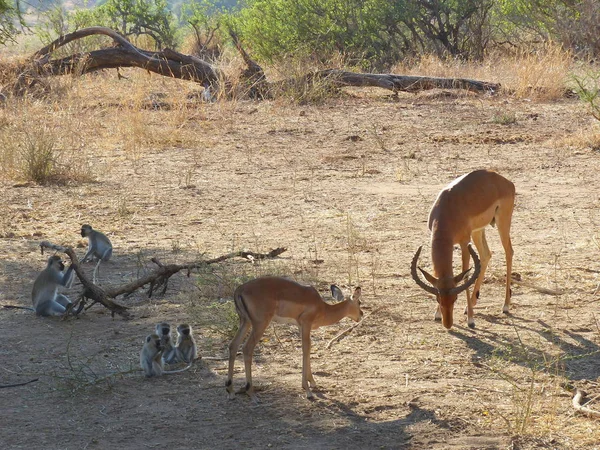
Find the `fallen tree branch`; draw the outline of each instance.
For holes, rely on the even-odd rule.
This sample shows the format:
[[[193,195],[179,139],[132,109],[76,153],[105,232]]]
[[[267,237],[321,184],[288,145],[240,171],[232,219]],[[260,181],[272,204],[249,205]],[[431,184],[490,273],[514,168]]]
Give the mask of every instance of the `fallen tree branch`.
[[[90,299],[94,302],[85,309],[89,309],[94,303],[100,303],[107,308],[114,314],[116,313],[127,319],[131,318],[131,314],[127,311],[127,307],[118,304],[111,300],[120,295],[129,295],[146,285],[151,285],[147,294],[150,298],[157,288],[163,287],[162,293],[166,292],[168,280],[175,274],[181,271],[187,271],[188,277],[192,270],[201,268],[240,256],[251,261],[275,258],[288,249],[281,247],[277,248],[267,253],[259,253],[248,251],[240,251],[227,254],[211,259],[185,264],[174,264],[164,265],[156,257],[151,260],[158,266],[155,270],[138,279],[126,284],[118,286],[103,288],[96,285],[88,278],[79,265],[78,260],[72,248],[53,244],[47,241],[42,241],[40,245],[42,252],[47,248],[62,252],[69,256],[74,269],[84,288],[83,292],[77,302],[75,302],[72,309],[75,309],[79,302],[85,302],[85,299]]]
[[[135,46],[125,37],[116,31],[109,28],[96,26],[84,28],[60,37],[53,42],[34,53],[27,64],[20,70],[21,74],[11,90],[16,94],[22,94],[40,82],[41,77],[53,75],[62,75],[71,74],[80,75],[106,69],[116,69],[128,67],[136,67],[165,76],[187,80],[202,84],[208,90],[211,99],[215,98],[216,91],[220,90],[227,96],[233,95],[234,83],[227,79],[222,71],[198,57],[179,53],[172,49],[166,48],[161,51],[146,51]],[[395,93],[402,91],[415,92],[437,88],[442,89],[460,89],[485,93],[496,93],[500,88],[501,84],[462,78],[444,78],[387,74],[356,73],[337,69],[328,69],[309,73],[303,76],[272,82],[267,81],[263,68],[251,58],[242,46],[239,38],[235,32],[230,31],[231,39],[248,67],[241,75],[244,96],[259,99],[269,98],[286,91],[286,86],[300,85],[305,86],[316,80],[324,80],[334,88],[339,88],[347,86],[360,87],[370,86],[390,90]],[[50,58],[55,51],[69,43],[93,35],[102,35],[111,38],[114,43],[112,47],[77,53],[64,57]]]
[[[83,286],[84,290],[80,297],[74,304],[72,308],[74,310],[79,302],[85,302],[85,299],[91,299],[95,303],[100,303],[111,311],[114,317],[114,313],[121,315],[124,319],[132,318],[126,307],[113,302],[109,297],[108,292],[96,285],[90,280],[82,269],[73,248],[53,244],[47,241],[43,241],[39,244],[43,255],[45,247],[65,254],[70,258],[72,266]]]
[[[373,314],[383,309],[387,308],[387,306],[382,306],[375,309],[363,316],[362,320],[354,324],[341,332],[329,341],[326,346],[326,349],[329,349],[333,343],[338,342],[343,337],[348,334],[353,330],[357,328],[363,324],[365,320]]]
[[[581,404],[582,401],[586,394],[582,391],[576,388],[575,394],[572,400],[572,404],[575,410],[590,417],[600,417],[600,412],[587,407]]]
[[[482,92],[495,93],[500,89],[501,85],[497,83],[493,83],[469,79],[457,78],[447,78],[416,76],[412,76],[389,74],[379,74],[357,73],[334,69],[329,69],[316,72],[308,76],[313,78],[330,80],[336,86],[341,87],[345,86],[362,87],[368,86],[373,87],[377,87],[397,92],[401,91],[408,92],[415,92],[437,88],[442,89],[461,89]]]
[[[526,281],[519,280],[512,277],[511,282],[519,285],[531,288],[540,292],[544,294],[559,296],[564,294],[564,290],[555,290],[536,285],[536,284]]]

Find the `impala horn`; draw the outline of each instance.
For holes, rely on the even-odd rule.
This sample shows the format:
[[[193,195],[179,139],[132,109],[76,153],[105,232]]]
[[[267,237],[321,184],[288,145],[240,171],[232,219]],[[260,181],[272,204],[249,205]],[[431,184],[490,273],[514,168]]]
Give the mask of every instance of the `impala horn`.
[[[480,273],[481,267],[480,260],[472,245],[469,242],[468,246],[468,250],[471,255],[473,259],[475,268],[473,273],[467,281],[463,284],[452,289],[447,293],[450,295],[456,295],[464,291],[468,288],[475,282],[478,277]]]
[[[417,266],[418,260],[423,246],[420,246],[414,256],[412,260],[411,267],[411,273],[412,277],[419,286],[426,291],[434,295],[438,296],[438,289],[433,286],[427,284],[420,279],[417,272]],[[419,270],[423,270],[420,267]],[[477,257],[477,255],[474,256]]]

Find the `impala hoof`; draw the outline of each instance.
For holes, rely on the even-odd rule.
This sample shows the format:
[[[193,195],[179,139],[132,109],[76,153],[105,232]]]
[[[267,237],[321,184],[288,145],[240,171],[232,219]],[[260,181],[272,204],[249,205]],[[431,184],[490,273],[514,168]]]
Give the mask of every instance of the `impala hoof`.
[[[468,326],[470,329],[474,329],[475,327],[475,323],[473,322],[469,323],[468,322]]]

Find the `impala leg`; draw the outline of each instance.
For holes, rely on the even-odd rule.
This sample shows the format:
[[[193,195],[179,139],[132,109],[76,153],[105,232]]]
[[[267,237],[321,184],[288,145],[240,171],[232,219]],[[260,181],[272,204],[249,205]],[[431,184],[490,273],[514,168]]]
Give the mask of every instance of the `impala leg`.
[[[252,330],[248,338],[243,347],[243,351],[246,376],[246,384],[245,388],[246,392],[255,403],[258,400],[254,392],[254,387],[252,381],[252,371],[251,367],[254,349],[257,344],[264,333],[265,330],[269,324],[270,320],[267,320],[262,323],[252,324]]]
[[[465,314],[467,315],[467,323],[470,328],[475,328],[474,317],[474,309],[473,311],[474,304],[471,297],[470,292],[470,288],[467,288],[465,292],[466,293],[467,303],[465,310]],[[470,254],[468,250],[468,242],[466,243],[460,243],[461,251],[462,271],[466,271],[469,267],[470,263]]]
[[[233,389],[232,377],[233,378],[234,365],[237,353],[238,350],[243,339],[246,335],[251,325],[250,322],[242,320],[241,318],[239,327],[237,332],[235,336],[231,342],[229,346],[229,357],[228,376],[226,382],[226,389],[229,395],[230,400],[236,397]]]
[[[434,314],[434,320],[436,321],[440,321],[442,320],[442,316],[440,306],[438,303],[436,311]]]
[[[472,239],[479,254],[481,265],[481,271],[479,276],[474,285],[474,289],[472,298],[473,300],[473,306],[475,306],[479,297],[481,285],[490,260],[491,260],[492,254],[487,243],[485,235],[485,229],[472,232]]]
[[[511,301],[511,287],[512,260],[514,254],[510,236],[510,230],[513,204],[511,199],[511,203],[507,206],[508,212],[500,211],[503,213],[496,216],[496,221],[501,241],[505,252],[506,260],[506,284],[505,301],[503,307],[503,313],[508,314]]]
[[[310,336],[311,328],[310,324],[306,324],[301,325],[302,349],[303,358],[302,365],[302,387],[305,389],[307,398],[312,400],[313,394],[309,387],[309,381],[312,388],[316,386],[312,373],[310,363],[311,340]]]

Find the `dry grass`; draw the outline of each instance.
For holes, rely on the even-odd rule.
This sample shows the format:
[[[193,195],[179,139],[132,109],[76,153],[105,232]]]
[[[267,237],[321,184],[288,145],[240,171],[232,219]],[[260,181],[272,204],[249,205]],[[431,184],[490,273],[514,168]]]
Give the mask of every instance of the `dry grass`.
[[[302,431],[319,446],[325,423],[342,434],[331,437],[356,440],[363,434],[393,440],[399,430],[413,439],[415,448],[426,448],[435,439],[481,435],[481,429],[503,436],[515,434],[521,448],[534,448],[533,442],[558,436],[557,448],[593,448],[599,435],[587,419],[571,415],[568,395],[559,383],[568,377],[561,364],[568,352],[585,359],[583,345],[564,335],[560,341],[546,338],[537,321],[543,312],[560,329],[588,337],[590,349],[599,344],[586,317],[588,295],[597,285],[596,273],[573,270],[577,266],[594,268],[596,253],[583,257],[589,247],[572,219],[582,204],[593,218],[597,207],[587,191],[595,189],[594,152],[568,152],[570,146],[598,148],[598,133],[584,130],[563,141],[557,138],[581,127],[583,114],[572,101],[546,103],[532,86],[564,88],[559,79],[546,70],[560,53],[530,54],[484,65],[442,64],[432,58],[398,73],[479,78],[503,82],[515,97],[429,99],[416,102],[408,93],[393,102],[368,90],[339,98],[316,97],[316,106],[299,108],[296,94],[271,102],[224,100],[208,105],[198,101],[199,86],[134,70],[121,71],[128,79],[118,79],[115,71],[49,80],[50,90],[42,97],[11,98],[0,112],[2,180],[23,179],[21,147],[29,142],[63,158],[61,164],[84,165],[76,173],[89,173],[89,178],[78,179],[69,171],[67,189],[4,186],[9,206],[0,221],[3,242],[18,261],[4,271],[18,274],[6,282],[16,299],[29,300],[20,265],[29,260],[32,277],[39,257],[33,243],[41,234],[70,243],[83,215],[101,230],[111,232],[120,253],[105,271],[118,283],[136,272],[135,251],[170,251],[169,258],[191,258],[189,248],[215,255],[246,245],[259,252],[290,243],[290,256],[277,262],[227,264],[194,276],[189,293],[143,302],[152,306],[138,308],[136,321],[121,323],[91,311],[74,323],[83,348],[69,370],[84,374],[98,334],[110,350],[108,361],[119,361],[125,353],[135,364],[139,338],[159,316],[185,317],[201,330],[203,351],[210,337],[220,351],[238,323],[230,298],[236,286],[246,279],[269,273],[287,275],[326,290],[325,280],[363,285],[366,309],[389,306],[329,353],[322,350],[328,330],[315,331],[315,364],[321,367],[326,399],[307,406],[280,385],[298,388],[298,371],[289,355],[297,340],[283,339],[286,351],[263,344],[262,380],[277,380],[275,390],[265,393],[274,403],[262,411],[294,419],[290,426],[266,416],[259,419],[297,442],[297,423],[310,423]],[[506,173],[520,188],[515,219],[516,267],[527,269],[543,283],[562,284],[576,294],[556,300],[515,286],[515,316],[532,331],[517,335],[493,302],[501,295],[497,265],[489,270],[475,333],[460,327],[453,337],[428,319],[433,305],[417,291],[406,267],[414,248],[427,237],[426,212],[440,184],[474,166],[489,166]],[[146,392],[134,377],[114,386],[124,403],[138,405],[150,395],[147,410],[120,408],[98,415],[82,409],[83,430],[91,436],[97,419],[110,431],[126,412],[131,424],[163,402],[159,397],[198,389],[198,378],[159,380]],[[221,378],[192,406],[202,421],[217,414],[246,414],[244,402],[224,403]],[[48,334],[48,326],[64,326],[23,315],[9,318],[51,340],[53,352],[60,352],[61,333]],[[30,338],[8,333],[7,361],[18,362],[16,343]],[[56,367],[56,356],[37,348],[32,352],[47,368]],[[564,268],[548,265],[549,254],[563,250]],[[228,74],[240,73],[239,59],[222,59]],[[274,78],[302,72],[302,65],[269,73]],[[107,397],[86,393],[102,412]],[[166,436],[182,446],[187,435],[178,431]],[[243,427],[243,434],[264,434],[264,427]],[[594,236],[597,223],[579,214]],[[492,262],[503,266],[500,250]],[[117,429],[115,440],[131,432]],[[538,102],[518,101],[533,94]],[[367,448],[369,443],[359,442],[354,448]],[[215,420],[214,431],[224,435]],[[27,390],[25,396],[43,395]],[[415,398],[416,407],[405,406]]]
[[[573,56],[569,52],[554,44],[547,44],[538,48],[518,50],[512,54],[496,53],[489,56],[481,63],[466,62],[461,60],[441,60],[433,55],[420,58],[416,63],[401,63],[392,68],[394,73],[429,76],[470,78],[499,83],[503,86],[504,91],[517,98],[530,98],[542,101],[547,101],[564,97],[566,84],[574,64]]]

